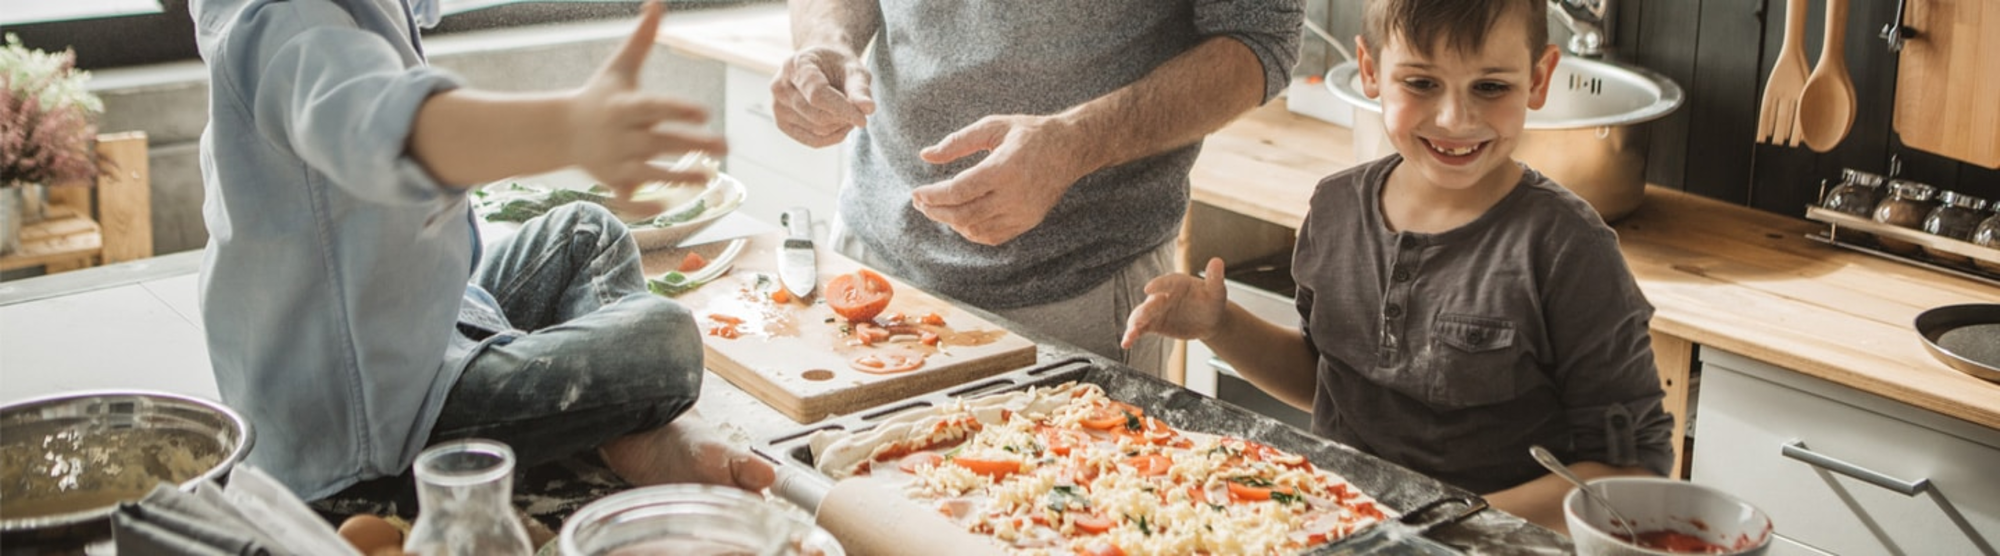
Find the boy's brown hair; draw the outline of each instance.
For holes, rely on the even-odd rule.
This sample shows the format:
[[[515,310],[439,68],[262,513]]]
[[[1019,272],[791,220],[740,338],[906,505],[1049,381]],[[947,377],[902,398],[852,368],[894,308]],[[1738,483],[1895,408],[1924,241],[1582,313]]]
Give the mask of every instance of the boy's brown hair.
[[[1445,47],[1457,53],[1470,55],[1482,48],[1488,31],[1498,22],[1513,14],[1523,14],[1528,30],[1528,48],[1531,57],[1539,55],[1548,40],[1546,0],[1371,0],[1367,6],[1363,31],[1368,45],[1375,49],[1387,48],[1391,39],[1401,40],[1405,47],[1425,57],[1433,57],[1441,39]]]

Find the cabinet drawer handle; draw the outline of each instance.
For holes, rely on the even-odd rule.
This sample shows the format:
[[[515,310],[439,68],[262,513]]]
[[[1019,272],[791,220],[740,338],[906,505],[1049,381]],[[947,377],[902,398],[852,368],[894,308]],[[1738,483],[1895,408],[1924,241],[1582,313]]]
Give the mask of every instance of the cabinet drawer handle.
[[[1857,479],[1908,496],[1914,496],[1933,487],[1929,478],[1913,481],[1906,481],[1832,457],[1813,451],[1805,447],[1802,441],[1793,441],[1782,446],[1781,452],[1785,456],[1836,473]]]

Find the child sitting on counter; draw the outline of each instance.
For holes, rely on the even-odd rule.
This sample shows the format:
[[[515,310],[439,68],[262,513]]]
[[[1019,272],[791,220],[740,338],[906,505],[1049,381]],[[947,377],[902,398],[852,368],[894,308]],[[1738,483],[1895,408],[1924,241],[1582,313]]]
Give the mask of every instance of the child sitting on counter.
[[[1227,299],[1221,259],[1208,261],[1205,278],[1173,273],[1148,283],[1148,299],[1130,314],[1125,343],[1149,333],[1204,342],[1255,385],[1282,400],[1313,412],[1314,433],[1484,495],[1494,506],[1560,532],[1566,530],[1560,501],[1572,487],[1531,460],[1529,446],[1547,446],[1585,479],[1618,475],[1665,475],[1672,463],[1671,417],[1663,410],[1647,327],[1652,311],[1623,260],[1614,231],[1580,198],[1511,157],[1523,133],[1527,111],[1542,107],[1559,54],[1547,41],[1543,0],[1371,0],[1363,35],[1355,39],[1364,91],[1382,103],[1385,130],[1397,153],[1328,177],[1318,184],[1297,239],[1293,268],[1300,319],[1298,328],[1262,321]]]
[[[700,124],[707,109],[638,89],[638,77],[663,15],[657,0],[645,3],[638,28],[595,77],[572,91],[518,94],[477,91],[426,65],[417,31],[438,21],[438,0],[194,0],[190,5],[210,80],[210,121],[201,141],[208,243],[201,275],[201,304],[209,350],[222,398],[253,421],[258,438],[248,460],[330,514],[329,501],[413,497],[412,460],[430,443],[477,436],[510,444],[521,469],[594,449],[615,474],[634,484],[699,481],[759,491],[774,480],[771,467],[688,413],[699,393],[703,369],[699,333],[687,309],[647,292],[634,242],[625,226],[603,207],[578,203],[531,221],[510,239],[483,250],[467,195],[475,184],[578,165],[625,199],[643,182],[700,178],[651,164],[651,159],[694,151],[724,153],[725,142],[712,132],[662,126]]]

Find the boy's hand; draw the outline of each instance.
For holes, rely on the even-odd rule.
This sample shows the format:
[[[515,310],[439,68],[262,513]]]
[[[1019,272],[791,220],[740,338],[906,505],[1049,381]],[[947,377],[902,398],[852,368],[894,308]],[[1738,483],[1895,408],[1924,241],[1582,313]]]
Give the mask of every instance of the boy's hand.
[[[708,109],[684,101],[638,90],[639,76],[645,60],[653,45],[664,10],[658,0],[648,0],[643,6],[640,24],[620,49],[574,96],[569,116],[571,159],[610,188],[618,199],[628,200],[633,190],[648,181],[706,181],[706,177],[697,172],[676,172],[651,162],[655,158],[701,150],[718,157],[726,152],[726,143],[721,136],[695,126],[706,122]],[[681,124],[687,127],[662,128],[663,124]]]
[[[913,206],[931,220],[948,225],[960,235],[973,242],[988,245],[1001,245],[1038,226],[1073,184],[1090,171],[1080,159],[1070,128],[1053,116],[991,115],[955,132],[919,153],[925,162],[945,164],[986,150],[987,157],[952,178],[912,190]]]
[[[1228,304],[1224,279],[1224,264],[1221,258],[1212,258],[1207,264],[1205,278],[1199,279],[1186,274],[1175,273],[1158,277],[1147,284],[1145,291],[1149,297],[1130,314],[1121,347],[1128,349],[1144,334],[1148,332],[1184,340],[1202,340],[1211,336],[1220,324]]]
[[[780,130],[801,143],[816,148],[837,144],[854,128],[866,125],[866,117],[873,114],[876,108],[871,89],[872,76],[860,59],[848,52],[828,47],[805,47],[785,61],[771,85],[773,116]]]

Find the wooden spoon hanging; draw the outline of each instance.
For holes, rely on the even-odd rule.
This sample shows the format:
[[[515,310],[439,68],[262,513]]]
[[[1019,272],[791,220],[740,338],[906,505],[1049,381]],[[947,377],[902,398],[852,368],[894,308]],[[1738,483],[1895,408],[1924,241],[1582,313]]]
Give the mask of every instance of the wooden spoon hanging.
[[[1848,13],[1848,0],[1828,0],[1823,48],[1818,62],[1806,83],[1800,99],[1798,112],[1799,128],[1808,147],[1815,152],[1827,152],[1840,143],[1851,129],[1856,108],[1855,89],[1846,67],[1843,48],[1846,22]]]

